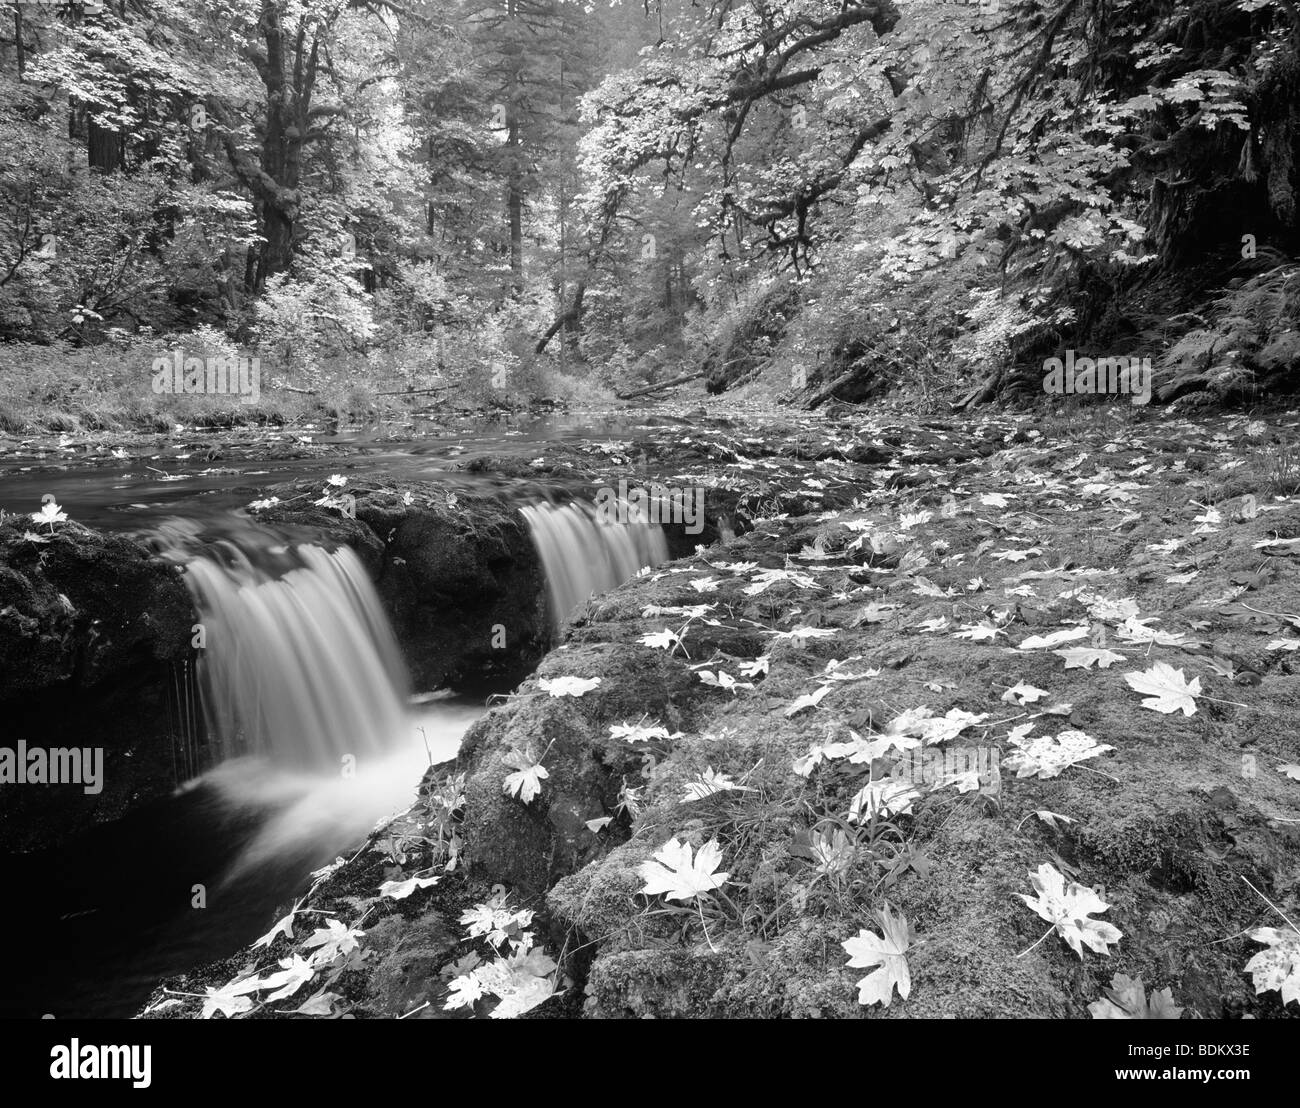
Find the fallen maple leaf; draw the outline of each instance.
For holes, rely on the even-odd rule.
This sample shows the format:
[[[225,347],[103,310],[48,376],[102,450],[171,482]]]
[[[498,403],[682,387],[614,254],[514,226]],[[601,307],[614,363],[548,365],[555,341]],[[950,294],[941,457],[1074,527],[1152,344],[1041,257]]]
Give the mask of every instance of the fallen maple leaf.
[[[882,780],[870,782],[852,798],[848,818],[852,823],[860,820],[864,815],[868,818],[878,816],[885,817],[908,814],[914,801],[921,798],[921,793],[907,781],[887,778]]]
[[[1028,684],[1024,682],[1020,682],[1007,690],[1000,696],[1003,702],[1021,705],[1031,704],[1048,695],[1047,691]]]
[[[542,678],[538,682],[540,689],[553,697],[561,697],[565,696],[580,697],[600,684],[602,679],[598,677],[588,679],[571,676],[563,676],[554,679]]]
[[[662,894],[668,899],[687,901],[706,894],[728,882],[729,872],[716,873],[722,859],[722,850],[716,838],[701,846],[693,860],[691,845],[674,838],[669,840],[653,855],[653,859],[638,866],[638,873],[646,883],[641,893],[648,896]]]
[[[1042,736],[1032,739],[1010,739],[1011,744],[1017,748],[1004,762],[1008,768],[1017,770],[1017,778],[1036,777],[1043,781],[1059,776],[1062,771],[1077,763],[1114,749],[1111,745],[1098,743],[1084,732],[1076,730],[1067,730],[1054,737]]]
[[[489,984],[489,990],[500,996],[501,1001],[488,1016],[493,1019],[506,1019],[515,1018],[531,1010],[559,992],[552,974],[557,968],[556,962],[538,948],[518,952],[503,961],[493,964],[502,966],[504,974],[499,980]]]
[[[278,972],[272,973],[262,980],[260,987],[277,990],[264,998],[268,1002],[278,1001],[292,995],[315,976],[318,967],[311,962],[303,959],[296,952],[288,958],[281,959],[278,964],[283,968]]]
[[[815,638],[833,637],[839,632],[835,629],[803,626],[787,631],[773,631],[765,632],[781,639],[799,640]]]
[[[1124,655],[1104,648],[1076,647],[1052,651],[1053,654],[1064,659],[1066,669],[1079,668],[1087,669],[1095,664],[1101,669],[1108,669],[1114,662],[1126,660]]]
[[[756,791],[752,788],[739,785],[725,773],[716,773],[710,765],[703,774],[687,784],[685,793],[682,798],[683,803],[700,800],[724,791]]]
[[[648,722],[629,725],[625,723],[609,726],[610,737],[630,742],[640,742],[652,739],[673,739],[682,737],[682,733],[678,732],[671,734],[661,724]]]
[[[218,988],[207,987],[201,1015],[201,1019],[208,1019],[218,1012],[228,1017],[252,1010],[253,1000],[247,995],[264,987],[264,983],[258,976],[228,983]]]
[[[1135,616],[1130,616],[1115,630],[1119,639],[1124,642],[1150,644],[1165,646],[1187,646],[1186,634],[1180,632],[1173,633],[1161,631],[1146,625],[1159,617],[1148,617],[1140,619]]]
[[[321,966],[331,963],[340,956],[347,955],[359,948],[360,941],[364,936],[364,931],[352,928],[335,919],[326,919],[324,927],[316,929],[313,933],[303,944],[304,950],[318,948],[311,960],[314,965]]]
[[[1193,678],[1189,683],[1185,678],[1183,671],[1175,669],[1167,663],[1156,661],[1150,669],[1139,673],[1125,673],[1124,678],[1134,690],[1147,695],[1148,699],[1142,700],[1142,706],[1166,714],[1181,710],[1186,717],[1196,713],[1195,697],[1201,693],[1200,678]]]
[[[1280,991],[1284,1006],[1294,1000],[1300,1003],[1300,932],[1264,927],[1250,931],[1250,938],[1266,945],[1266,949],[1255,954],[1247,963],[1245,969],[1251,973],[1257,995],[1270,990]]]
[[[1029,636],[1018,645],[1017,649],[1023,650],[1047,649],[1087,637],[1089,631],[1087,627],[1076,627],[1057,631],[1044,636]]]
[[[816,707],[824,696],[830,691],[831,686],[827,684],[821,686],[812,693],[803,694],[790,703],[784,710],[784,716],[788,718],[809,707]]]
[[[535,913],[528,909],[516,909],[509,904],[507,892],[503,888],[486,903],[479,903],[464,911],[458,921],[466,927],[471,938],[485,936],[493,946],[500,946],[508,941],[517,941],[524,929],[531,926]]]
[[[271,946],[277,936],[282,934],[291,941],[294,937],[293,928],[293,921],[295,912],[291,910],[287,915],[278,920],[272,928],[252,944],[254,948],[265,946]]]
[[[416,890],[432,886],[440,880],[440,876],[422,877],[414,876],[403,881],[392,880],[382,883],[378,890],[380,897],[389,897],[395,899],[404,899],[412,894]]]
[[[52,531],[54,522],[67,522],[68,517],[61,507],[52,499],[44,503],[39,512],[30,513],[30,518],[38,524],[44,523],[49,524]]]
[[[985,622],[980,624],[966,624],[960,625],[960,629],[952,633],[954,637],[979,641],[994,641],[997,635],[1006,633],[990,623]]]
[[[742,662],[738,667],[742,676],[753,677],[761,674],[765,675],[769,672],[770,664],[770,655],[764,653],[751,661]]]
[[[904,955],[910,946],[910,926],[902,912],[895,917],[886,905],[876,913],[883,935],[878,936],[863,928],[856,937],[844,941],[840,944],[849,956],[848,968],[880,967],[857,982],[860,1005],[880,1004],[886,1007],[890,1006],[895,988],[902,999],[909,998],[911,986],[910,972]]]
[[[670,649],[681,641],[677,634],[669,629],[664,629],[657,632],[648,633],[641,636],[638,640],[640,644],[657,649]]]
[[[506,795],[518,796],[526,805],[541,793],[541,780],[549,777],[548,771],[531,757],[531,753],[513,749],[502,759],[506,765],[513,768],[515,772],[508,774],[503,781],[502,790]]]
[[[1082,959],[1082,945],[1100,954],[1109,955],[1108,944],[1118,943],[1123,933],[1109,922],[1087,919],[1090,914],[1104,911],[1110,906],[1092,889],[1072,881],[1066,888],[1064,875],[1049,863],[1042,863],[1036,873],[1030,871],[1030,880],[1038,896],[1019,895],[1024,902],[1040,916],[1053,924],[1053,928]]]
[[[1124,974],[1116,973],[1112,979],[1110,987],[1104,990],[1104,997],[1089,1004],[1088,1009],[1093,1019],[1179,1019],[1184,1008],[1173,1005],[1172,989],[1152,990],[1149,1002],[1141,977],[1133,979]]]
[[[951,624],[946,617],[938,617],[931,619],[925,620],[915,625],[916,628],[930,632],[945,632]]]
[[[699,679],[707,685],[724,689],[730,691],[735,694],[736,689],[741,688],[753,689],[754,685],[749,682],[739,682],[729,674],[720,669],[715,673],[709,670],[702,670],[698,672]]]
[[[311,1016],[329,1016],[333,1014],[333,1004],[343,998],[339,994],[322,990],[312,996],[296,1009],[288,1010],[292,1013]]]

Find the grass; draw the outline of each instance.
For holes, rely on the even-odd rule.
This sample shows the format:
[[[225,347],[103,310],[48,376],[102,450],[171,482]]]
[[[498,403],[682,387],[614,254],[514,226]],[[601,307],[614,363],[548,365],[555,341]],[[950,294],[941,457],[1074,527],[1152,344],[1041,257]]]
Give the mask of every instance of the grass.
[[[591,380],[542,365],[504,390],[491,390],[469,370],[440,392],[420,391],[430,381],[386,379],[387,370],[359,356],[334,359],[322,364],[310,376],[278,367],[272,359],[263,359],[260,397],[252,404],[237,395],[171,394],[153,392],[152,363],[155,347],[120,343],[75,349],[66,345],[0,344],[0,432],[15,435],[162,432],[179,425],[219,428],[288,423],[307,418],[327,418],[345,422],[408,418],[418,407],[485,408],[516,407],[538,401],[554,401],[564,404],[602,404],[612,401],[612,395]],[[172,348],[159,339],[156,349]],[[406,395],[407,383],[417,390]]]

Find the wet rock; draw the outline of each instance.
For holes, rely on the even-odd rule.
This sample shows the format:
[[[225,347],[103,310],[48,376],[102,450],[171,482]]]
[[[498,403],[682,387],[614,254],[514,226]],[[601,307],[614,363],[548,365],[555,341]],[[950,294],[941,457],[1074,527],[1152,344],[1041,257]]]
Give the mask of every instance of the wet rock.
[[[319,484],[294,483],[268,490],[282,502],[259,515],[259,522],[305,529],[354,548],[367,566],[406,659],[414,687],[423,691],[448,686],[468,691],[509,686],[530,670],[544,652],[550,633],[545,607],[545,587],[540,562],[521,516],[509,502],[494,495],[476,495],[434,484],[404,483],[400,489],[359,487],[350,492],[352,519],[336,508],[299,504],[322,496]]]
[[[103,747],[102,791],[89,795],[82,784],[0,784],[0,849],[25,850],[56,843],[99,822],[117,817],[134,804],[169,792],[177,782],[175,751],[185,732],[175,698],[184,692],[194,613],[176,569],[153,557],[142,545],[122,536],[104,535],[72,523],[55,524],[53,533],[22,520],[0,524],[0,744],[13,749],[21,739],[30,748]],[[24,537],[40,529],[43,543]]]
[[[587,822],[615,815],[624,781],[636,786],[643,757],[628,744],[609,735],[609,719],[631,723],[649,715],[675,730],[704,690],[683,663],[666,657],[645,659],[643,647],[574,646],[552,653],[536,673],[539,679],[563,676],[600,677],[601,685],[580,697],[550,697],[533,681],[527,682],[508,706],[492,712],[469,730],[462,748],[462,762],[468,765],[464,832],[471,872],[481,880],[503,882],[537,893],[603,854],[619,832],[590,829]],[[528,803],[503,791],[503,782],[512,769],[505,760],[514,751],[529,753],[543,764],[548,774],[541,794]]]

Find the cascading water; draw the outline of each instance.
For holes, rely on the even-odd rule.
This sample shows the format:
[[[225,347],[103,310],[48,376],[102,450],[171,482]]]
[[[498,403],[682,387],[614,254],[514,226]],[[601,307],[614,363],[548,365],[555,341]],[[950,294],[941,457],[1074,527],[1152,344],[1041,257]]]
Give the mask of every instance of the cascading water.
[[[329,550],[313,542],[293,540],[240,523],[200,525],[177,519],[153,535],[155,548],[182,566],[204,636],[198,663],[199,686],[209,733],[226,759],[202,778],[229,809],[255,813],[261,829],[230,869],[232,879],[276,857],[308,853],[328,858],[383,817],[410,804],[427,765],[454,757],[465,729],[483,710],[439,701],[413,710],[400,651],[376,592],[355,552],[346,547]]]
[[[350,754],[356,761],[384,755],[409,731],[406,681],[398,647],[374,590],[357,556],[347,547],[329,551],[315,545],[281,546],[251,554],[228,540],[215,552],[198,555],[187,563],[185,578],[199,611],[205,642],[198,669],[211,731],[226,745],[228,754],[247,751],[263,754],[278,765],[335,771]]]
[[[603,520],[592,506],[578,501],[561,505],[543,502],[521,508],[545,571],[552,618],[557,627],[580,604],[594,594],[605,592],[632,578],[642,568],[655,566],[669,559],[667,541],[660,525],[640,520],[617,522]]]

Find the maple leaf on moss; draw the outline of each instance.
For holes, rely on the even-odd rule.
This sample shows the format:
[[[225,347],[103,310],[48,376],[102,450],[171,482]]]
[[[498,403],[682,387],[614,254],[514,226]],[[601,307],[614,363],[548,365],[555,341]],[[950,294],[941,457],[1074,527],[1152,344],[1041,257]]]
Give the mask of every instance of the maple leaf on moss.
[[[503,759],[504,764],[514,770],[504,778],[502,786],[503,793],[517,797],[527,804],[537,797],[542,789],[541,781],[549,777],[549,773],[532,754],[531,750],[521,751],[513,748]]]
[[[1147,696],[1141,706],[1166,714],[1181,710],[1186,717],[1196,713],[1195,697],[1201,693],[1200,679],[1195,677],[1188,683],[1182,670],[1175,668],[1164,662],[1156,661],[1150,669],[1139,673],[1125,673],[1124,678],[1134,690]]]
[[[253,1000],[247,995],[264,987],[264,982],[256,976],[231,982],[219,987],[207,987],[201,1015],[201,1019],[209,1019],[218,1011],[228,1018],[252,1010]]]
[[[1034,777],[1044,780],[1059,776],[1066,768],[1114,749],[1111,745],[1098,743],[1084,732],[1076,730],[1066,730],[1055,736],[1041,736],[1036,738],[1010,737],[1011,744],[1016,748],[1004,763],[1006,767],[1017,771],[1017,778]]]
[[[1116,973],[1109,988],[1105,989],[1103,998],[1089,1004],[1088,1009],[1093,1019],[1179,1019],[1184,1009],[1173,1004],[1172,989],[1152,990],[1148,1000],[1141,977],[1131,978],[1124,974]]]
[[[1084,946],[1103,955],[1109,955],[1108,945],[1118,943],[1123,933],[1109,922],[1089,919],[1089,915],[1106,910],[1109,906],[1094,890],[1073,881],[1066,887],[1064,875],[1049,863],[1042,863],[1036,873],[1030,870],[1030,879],[1037,895],[1016,894],[1041,917],[1052,923],[1055,930],[1082,959]]]
[[[722,859],[721,847],[715,839],[700,847],[693,859],[691,845],[672,838],[654,854],[653,860],[642,863],[638,868],[638,873],[646,883],[641,893],[648,896],[663,894],[667,899],[687,901],[718,888],[727,882],[729,872],[716,873]]]
[[[600,685],[602,679],[598,677],[592,678],[583,678],[572,676],[563,676],[555,678],[539,678],[538,685],[541,690],[556,698],[565,696],[580,697]]]
[[[1279,990],[1284,1005],[1294,1001],[1300,1003],[1300,932],[1264,927],[1249,932],[1254,941],[1266,944],[1267,948],[1254,955],[1247,963],[1245,969],[1252,974],[1252,980],[1257,994],[1272,990]]]
[[[903,1000],[910,996],[911,982],[910,973],[905,954],[910,945],[910,926],[904,914],[893,915],[888,906],[884,906],[876,914],[883,933],[879,936],[866,929],[861,929],[856,937],[844,941],[840,944],[849,956],[848,967],[855,968],[880,967],[858,981],[859,1003],[864,1006],[877,1003],[889,1008],[895,987]]]

